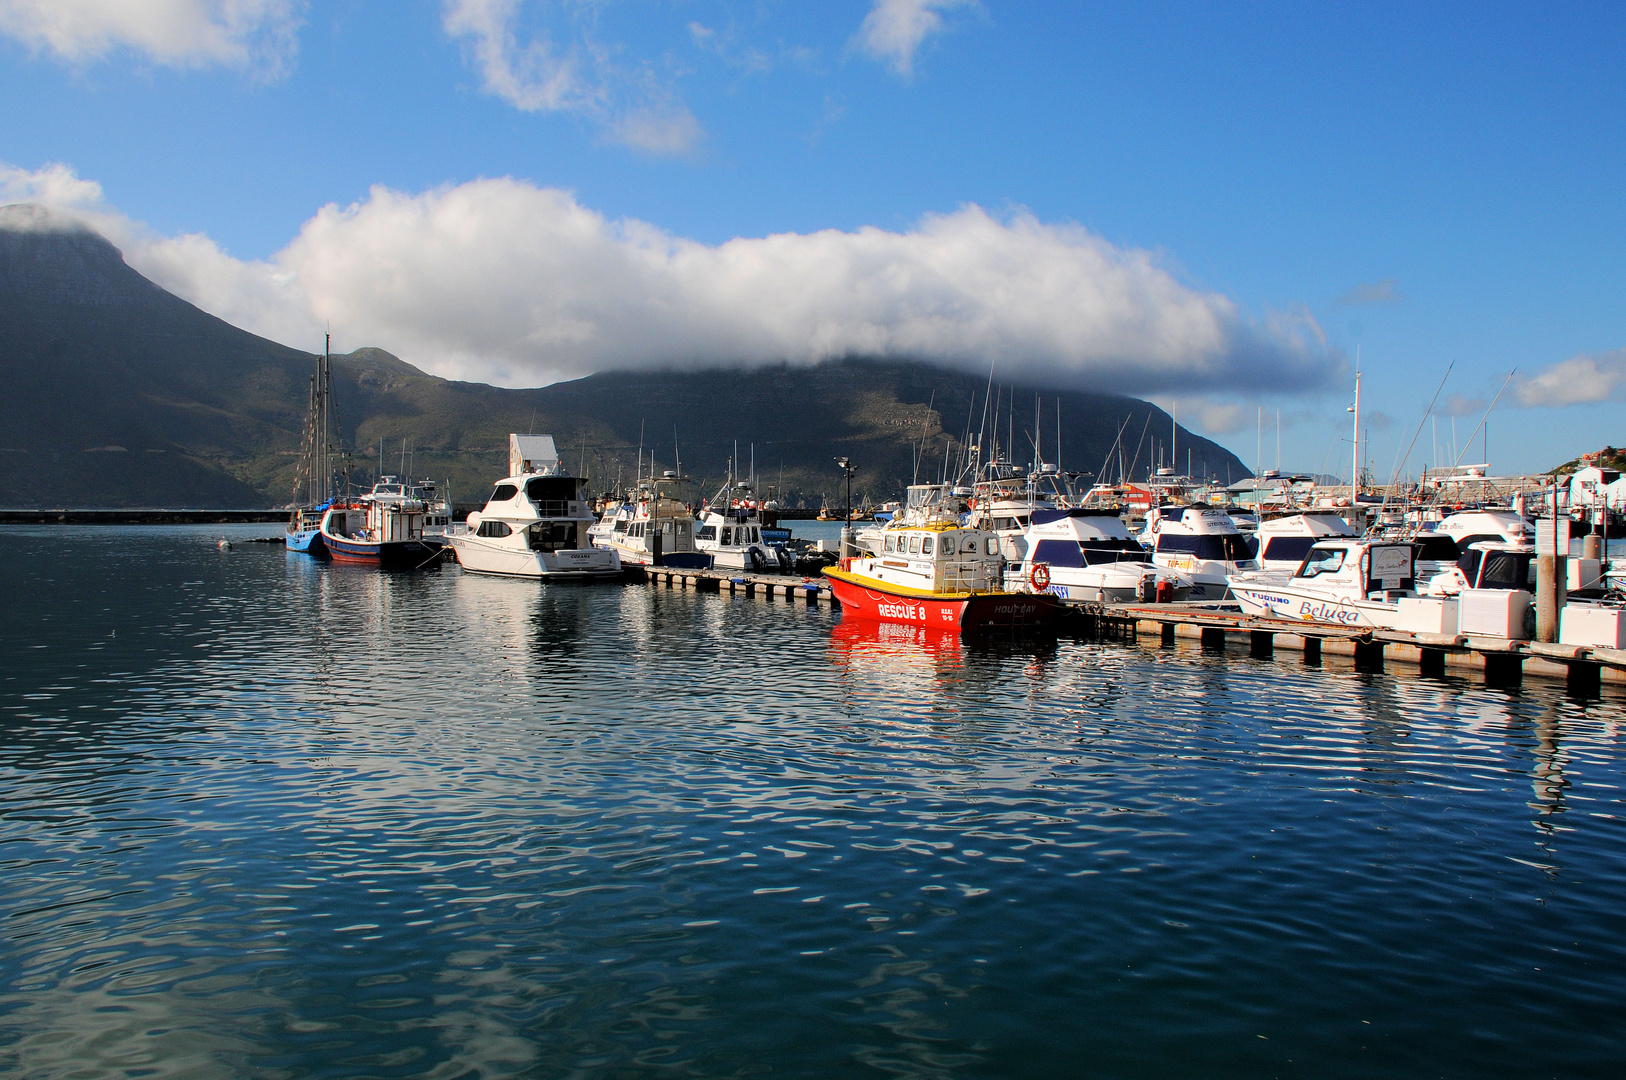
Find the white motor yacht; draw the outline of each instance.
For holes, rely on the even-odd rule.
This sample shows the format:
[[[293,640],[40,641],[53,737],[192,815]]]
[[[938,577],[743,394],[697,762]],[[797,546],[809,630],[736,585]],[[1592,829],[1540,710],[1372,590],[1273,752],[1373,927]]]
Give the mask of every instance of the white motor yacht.
[[[580,493],[584,480],[563,474],[558,459],[534,463],[536,471],[520,473],[498,481],[484,508],[469,515],[465,527],[451,526],[447,540],[464,569],[472,573],[541,579],[586,581],[618,578],[622,570],[617,553],[592,546],[587,533],[594,516]]]
[[[1232,598],[1250,615],[1344,625],[1382,628],[1393,627],[1399,618],[1399,598],[1415,595],[1414,547],[1410,544],[1350,538],[1317,540],[1291,575],[1241,572],[1232,576],[1230,587]]]
[[[1026,561],[1006,566],[1006,587],[1014,591],[1048,592],[1069,603],[1115,603],[1187,599],[1193,590],[1191,581],[1176,572],[1153,565],[1150,554],[1129,533],[1116,509],[1040,509],[1033,511],[1025,537]]]
[[[1139,539],[1152,548],[1152,560],[1155,565],[1179,573],[1192,582],[1191,599],[1217,600],[1226,598],[1230,576],[1245,570],[1254,559],[1254,550],[1224,509],[1194,506],[1160,506],[1148,513],[1146,530]]]

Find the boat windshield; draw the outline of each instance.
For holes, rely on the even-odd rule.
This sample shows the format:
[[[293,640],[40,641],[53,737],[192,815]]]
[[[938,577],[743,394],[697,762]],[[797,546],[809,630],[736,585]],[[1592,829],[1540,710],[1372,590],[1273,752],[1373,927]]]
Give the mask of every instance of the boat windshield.
[[[1442,535],[1423,535],[1415,538],[1413,542],[1418,548],[1416,558],[1420,560],[1442,562],[1455,562],[1459,557],[1458,543],[1450,537]]]
[[[1301,562],[1315,544],[1315,538],[1296,536],[1273,536],[1267,538],[1260,555],[1263,560],[1283,562],[1290,561],[1296,563]]]
[[[1224,534],[1177,535],[1166,533],[1159,536],[1156,549],[1158,553],[1190,554],[1196,559],[1210,561],[1245,561],[1253,558],[1256,540],[1234,533]]]
[[[1042,540],[1037,543],[1031,557],[1034,562],[1042,562],[1057,568],[1076,568],[1125,562],[1145,562],[1147,558],[1146,550],[1132,540],[1119,539],[1083,540]]]
[[[1529,581],[1529,569],[1531,558],[1528,554],[1511,552],[1471,550],[1461,557],[1458,563],[1468,581],[1476,588],[1510,590],[1527,588]]]
[[[1329,548],[1315,547],[1308,553],[1295,575],[1303,579],[1338,572],[1343,566],[1347,552],[1344,548]]]

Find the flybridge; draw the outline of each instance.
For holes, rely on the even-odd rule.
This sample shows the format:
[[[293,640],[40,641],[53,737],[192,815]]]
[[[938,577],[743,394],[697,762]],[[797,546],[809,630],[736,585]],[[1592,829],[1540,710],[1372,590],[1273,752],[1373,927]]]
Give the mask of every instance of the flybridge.
[[[509,455],[509,476],[521,476],[536,472],[556,472],[560,464],[553,437],[549,435],[530,435],[510,434]]]

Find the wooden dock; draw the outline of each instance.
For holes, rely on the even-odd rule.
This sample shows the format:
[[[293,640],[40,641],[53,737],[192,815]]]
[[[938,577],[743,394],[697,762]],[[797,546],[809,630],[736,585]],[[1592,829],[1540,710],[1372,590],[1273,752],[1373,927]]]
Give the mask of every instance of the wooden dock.
[[[779,597],[790,603],[800,602],[807,606],[823,605],[839,610],[840,605],[831,592],[827,580],[823,578],[790,574],[772,574],[741,571],[679,568],[663,566],[626,566],[628,579],[671,589],[692,589],[699,592],[742,594],[747,597],[760,597],[769,600]]]
[[[1277,648],[1300,652],[1311,662],[1326,654],[1352,656],[1358,668],[1380,671],[1388,660],[1416,665],[1426,674],[1443,674],[1447,667],[1481,672],[1489,684],[1517,685],[1525,674],[1562,678],[1577,692],[1596,692],[1601,682],[1626,683],[1626,650],[1554,644],[1490,637],[1417,633],[1258,617],[1190,602],[1162,604],[1104,605],[1090,613],[1100,624],[1099,632],[1106,636],[1157,637],[1163,645],[1172,645],[1180,638],[1199,640],[1205,647],[1223,649],[1231,640],[1246,643],[1252,656],[1268,659]]]
[[[1317,663],[1324,654],[1352,657],[1358,669],[1381,671],[1387,661],[1415,665],[1425,674],[1443,675],[1447,668],[1480,673],[1490,685],[1518,685],[1525,675],[1565,679],[1573,692],[1594,694],[1603,682],[1626,684],[1626,650],[1550,644],[1501,638],[1415,633],[1257,617],[1203,603],[1069,605],[1056,630],[1062,635],[1135,641],[1154,638],[1167,647],[1182,639],[1197,641],[1206,649],[1222,650],[1233,644],[1246,645],[1251,656],[1267,660],[1278,649],[1299,653],[1307,663]],[[629,565],[627,579],[659,587],[738,595],[840,609],[823,577]]]

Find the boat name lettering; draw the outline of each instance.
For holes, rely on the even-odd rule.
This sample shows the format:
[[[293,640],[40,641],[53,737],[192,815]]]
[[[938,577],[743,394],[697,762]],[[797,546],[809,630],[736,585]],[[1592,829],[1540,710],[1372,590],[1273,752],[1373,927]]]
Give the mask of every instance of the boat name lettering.
[[[1301,618],[1312,621],[1335,622],[1348,625],[1359,624],[1362,618],[1358,611],[1324,602],[1313,602],[1305,600],[1301,604],[1299,613]]]

